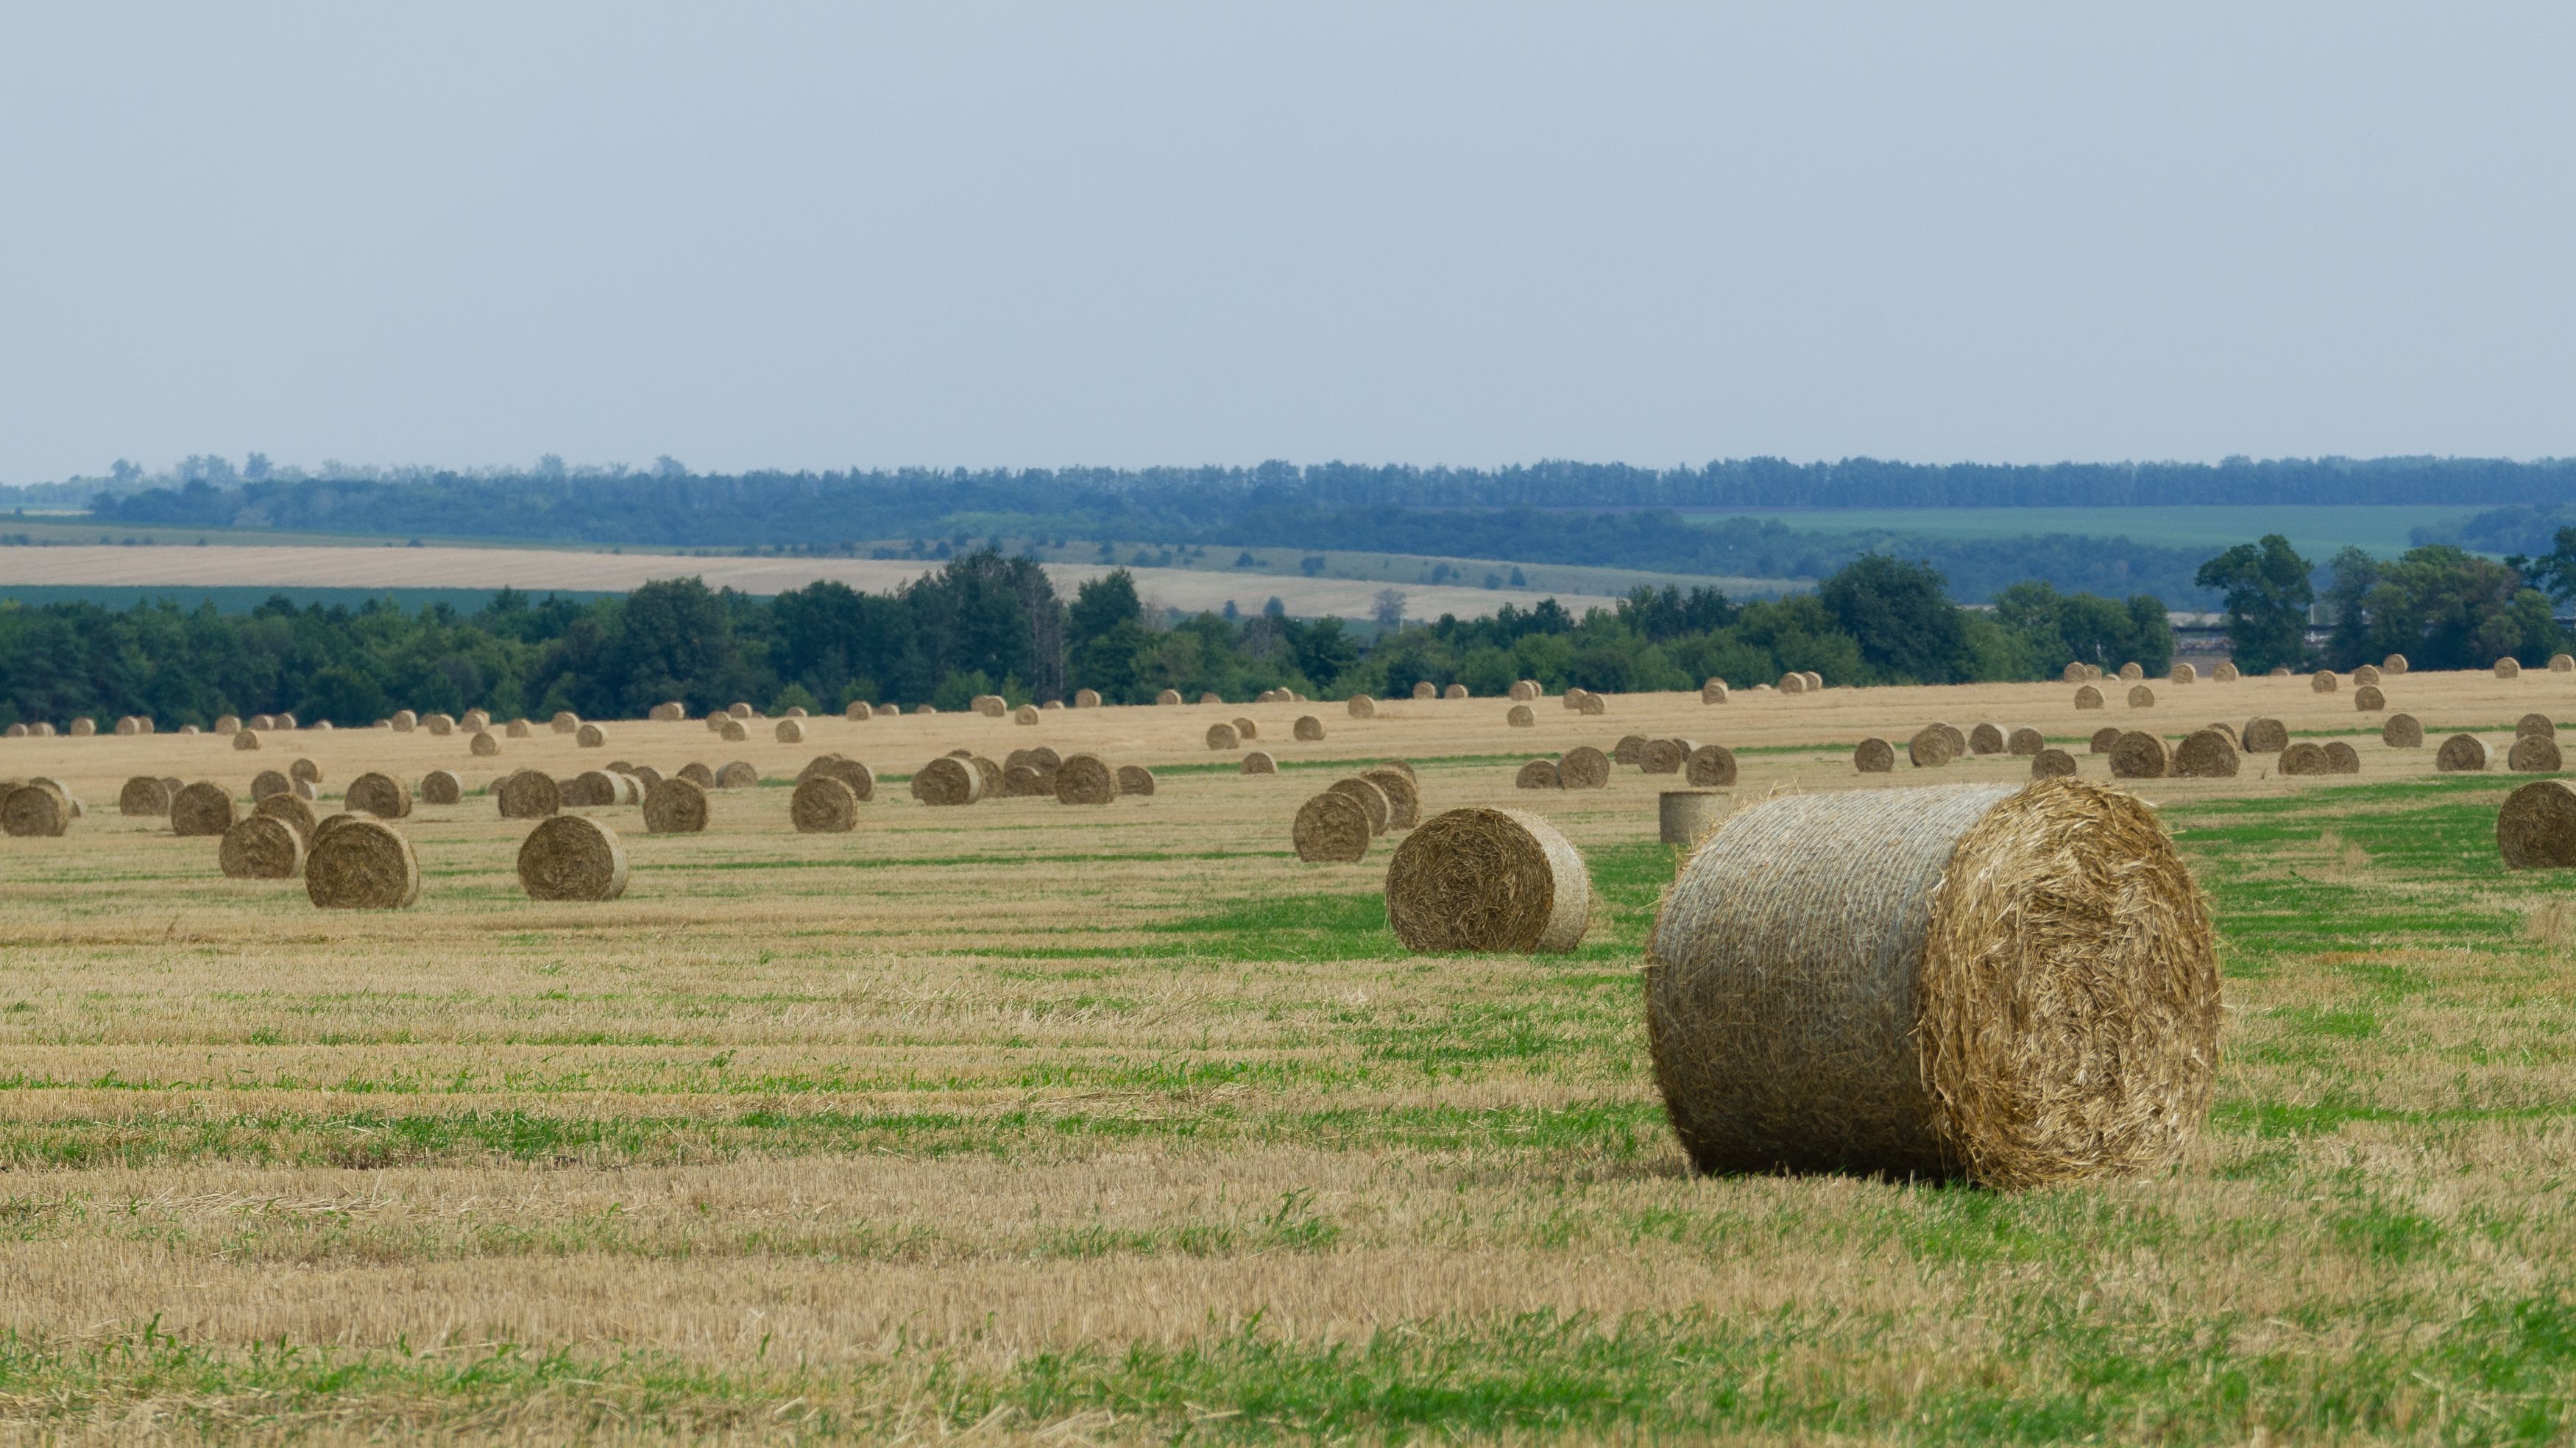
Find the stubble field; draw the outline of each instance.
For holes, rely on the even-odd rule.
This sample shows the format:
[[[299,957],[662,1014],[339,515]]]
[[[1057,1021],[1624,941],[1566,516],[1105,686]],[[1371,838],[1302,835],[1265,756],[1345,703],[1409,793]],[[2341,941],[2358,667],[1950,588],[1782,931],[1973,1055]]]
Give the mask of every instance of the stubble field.
[[[2491,820],[2514,775],[2434,776],[2431,750],[2385,749],[2372,716],[2290,679],[2159,687],[2158,708],[2078,713],[2062,685],[1613,698],[1599,719],[1540,702],[1537,729],[1507,729],[1504,701],[1386,702],[1369,722],[1314,704],[1048,711],[1037,728],[973,716],[811,722],[807,743],[724,745],[697,724],[610,723],[604,750],[545,733],[474,761],[462,738],[358,730],[271,736],[255,755],[206,736],[5,741],[0,773],[57,777],[91,805],[65,838],[0,843],[0,1436],[345,1440],[1588,1438],[1642,1434],[1824,1440],[2557,1440],[2576,1430],[2576,1072],[2576,913],[2565,878],[2500,869]],[[1625,767],[1598,793],[1512,790],[1519,760],[1632,732],[1728,743],[1744,764],[1736,795],[2019,777],[2027,761],[1996,756],[1864,782],[1849,745],[1930,722],[2032,724],[2077,752],[2104,721],[2166,734],[2258,713],[2361,748],[2360,776],[2144,781],[2216,909],[2230,1010],[2217,1108],[2184,1162],[2153,1178],[2021,1194],[1833,1177],[1690,1178],[1647,1078],[1636,966],[1675,853],[1655,841],[1655,778]],[[320,763],[327,798],[363,769],[457,769],[474,789],[505,768],[753,761],[765,785],[720,793],[706,835],[647,836],[636,808],[601,808],[634,860],[624,900],[581,906],[529,902],[511,872],[523,826],[478,793],[405,822],[424,864],[420,905],[385,916],[316,911],[297,883],[224,880],[212,844],[114,814],[115,786],[137,772],[247,784],[300,754]],[[1387,932],[1379,891],[1391,836],[1360,866],[1302,866],[1286,844],[1295,803],[1357,762],[1413,760],[1428,811],[1480,802],[1541,808],[1585,851],[1600,904],[1571,957],[1410,959]],[[932,810],[888,780],[949,749],[1043,744],[1157,767],[1159,793],[1092,810],[1027,799]],[[2390,706],[2503,743],[2524,711],[2566,712],[2576,680],[2540,673],[2392,678]],[[853,834],[792,833],[785,784],[823,749],[865,759],[882,780]],[[1200,742],[1209,722],[1251,717],[1284,772],[1247,778]],[[1325,720],[1325,741],[1288,742],[1300,712]]]

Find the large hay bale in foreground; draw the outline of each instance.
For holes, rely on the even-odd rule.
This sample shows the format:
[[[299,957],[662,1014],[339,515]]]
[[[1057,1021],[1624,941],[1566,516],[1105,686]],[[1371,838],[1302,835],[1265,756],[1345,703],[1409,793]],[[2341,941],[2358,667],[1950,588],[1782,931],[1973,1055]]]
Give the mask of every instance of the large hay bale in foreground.
[[[452,771],[439,769],[430,771],[423,776],[419,785],[419,799],[425,803],[443,805],[460,804],[464,792],[462,778]]]
[[[2425,734],[2420,721],[2413,715],[2403,712],[2390,716],[2383,726],[2382,739],[2386,746],[2396,748],[2419,748],[2424,744]]]
[[[629,881],[629,861],[618,835],[608,826],[588,817],[559,815],[541,821],[524,840],[516,859],[517,876],[529,898],[550,901],[605,901],[620,898]]]
[[[2107,753],[2112,775],[2118,778],[2160,778],[2168,773],[2170,763],[2167,748],[2160,737],[2143,731],[2124,731]]]
[[[1389,812],[1386,827],[1389,831],[1403,831],[1413,829],[1419,821],[1420,800],[1417,781],[1410,774],[1396,769],[1382,767],[1363,771],[1359,778],[1377,789],[1386,801]]]
[[[1968,752],[1979,756],[1996,754],[2003,751],[2005,744],[2005,735],[1999,727],[1991,723],[1978,723],[1967,734]]]
[[[2074,707],[2079,710],[2099,710],[2105,707],[2104,695],[2098,687],[2089,684],[2079,687],[2074,696]]]
[[[127,780],[120,790],[118,802],[119,814],[129,817],[164,817],[170,812],[171,793],[162,778],[149,776],[135,776]]]
[[[1561,766],[1557,760],[1534,759],[1526,762],[1516,771],[1514,782],[1517,789],[1557,789],[1562,787]]]
[[[675,833],[702,832],[707,826],[709,815],[709,797],[706,788],[692,779],[675,776],[655,781],[647,787],[643,802],[643,817],[648,833]]]
[[[2507,754],[2507,768],[2516,772],[2557,773],[2563,768],[2562,752],[2554,737],[2522,736],[2516,739]]]
[[[1095,754],[1078,752],[1065,758],[1053,774],[1054,796],[1061,805],[1108,805],[1115,801],[1119,793],[1115,771]]]
[[[2360,759],[2357,750],[2346,741],[2334,740],[2326,743],[2323,747],[2326,763],[2326,772],[2330,774],[2358,774],[2360,770]]]
[[[2329,772],[2330,762],[2324,749],[2314,742],[2301,741],[2287,747],[2281,751],[2275,765],[2276,772],[2285,776],[2305,776],[2322,775]]]
[[[2519,717],[2515,729],[2515,738],[2536,737],[2547,737],[2554,738],[2557,725],[2547,713],[2533,712]]]
[[[304,867],[309,899],[319,908],[397,909],[412,906],[418,900],[420,875],[417,857],[409,840],[380,819],[352,815],[318,832]]]
[[[51,781],[29,781],[17,785],[0,798],[0,831],[12,837],[57,837],[65,834],[76,812],[69,795]]]
[[[2500,808],[2496,824],[2497,845],[2506,867],[2515,869],[2576,868],[2576,788],[2555,779],[2530,782],[2515,789]]]
[[[1568,750],[1558,758],[1556,785],[1566,788],[1593,789],[1606,787],[1610,777],[1612,758],[1594,746],[1582,745]]]
[[[1130,764],[1119,766],[1116,772],[1120,794],[1150,797],[1156,793],[1156,779],[1150,768],[1143,766]]]
[[[2007,736],[2006,751],[2010,756],[2019,757],[2034,756],[2047,746],[2045,738],[2039,730],[2025,726],[2013,728]]]
[[[2486,744],[2476,736],[2463,733],[2450,736],[2439,748],[2436,755],[2436,770],[2442,772],[2483,772],[2489,767],[2489,754]]]
[[[2078,773],[2077,761],[2073,755],[2063,749],[2047,747],[2032,756],[2031,775],[2033,779],[2042,779],[2073,776]]]
[[[1683,762],[1682,771],[1685,783],[1697,787],[1724,787],[1733,785],[1737,778],[1737,761],[1731,750],[1722,745],[1703,744],[1693,748]]]
[[[1731,796],[1723,792],[1708,790],[1683,790],[1660,792],[1658,799],[1659,842],[1669,846],[1691,849],[1721,823],[1731,807]]]
[[[1854,758],[1856,771],[1864,773],[1892,773],[1895,758],[1893,746],[1884,739],[1873,736],[1865,738],[1855,747]]]
[[[535,819],[550,817],[559,813],[564,803],[560,786],[550,775],[538,770],[523,770],[505,776],[493,783],[491,790],[502,818]]]
[[[1350,718],[1359,719],[1373,718],[1375,710],[1375,699],[1364,693],[1352,695],[1346,705],[1346,710]]]
[[[847,784],[832,776],[819,774],[807,778],[796,786],[791,796],[789,813],[794,828],[801,833],[847,832],[855,828],[858,816],[858,800]]]
[[[2353,695],[2356,712],[2378,712],[2386,707],[2384,691],[2376,685],[2363,684],[2356,687]]]
[[[1515,728],[1530,728],[1535,726],[1535,714],[1527,704],[1514,704],[1507,710],[1506,719],[1507,726]]]
[[[2285,724],[2280,719],[2257,715],[2249,720],[2239,733],[2240,746],[2246,753],[2276,753],[2288,747],[2289,740]]]
[[[2239,773],[2240,763],[2239,753],[2233,741],[2222,731],[2212,728],[2197,731],[2188,737],[2173,751],[2169,769],[2175,777],[2202,778],[2234,778]]]
[[[1958,752],[1946,730],[1938,724],[1925,726],[1909,738],[1907,749],[1909,763],[1918,768],[1925,768],[1946,766],[1956,758]]]
[[[1372,836],[1386,833],[1393,819],[1393,809],[1382,790],[1368,780],[1354,776],[1339,780],[1327,787],[1328,792],[1347,795],[1360,804],[1369,821]]]
[[[1364,806],[1349,794],[1329,790],[1306,800],[1292,820],[1292,844],[1300,860],[1309,863],[1348,863],[1364,859],[1373,833]]]
[[[1564,953],[1578,946],[1588,924],[1591,893],[1582,856],[1546,818],[1522,810],[1473,807],[1447,811],[1421,824],[1396,851],[1388,869],[1385,891],[1390,926],[1406,948],[1417,952]]]
[[[253,810],[256,815],[277,819],[293,828],[309,844],[318,823],[318,818],[310,803],[296,795],[288,794],[271,797],[258,803]]]
[[[1295,740],[1306,742],[1320,741],[1326,737],[1325,729],[1318,717],[1311,715],[1299,716],[1292,727],[1292,735]]]
[[[909,790],[914,798],[928,805],[951,806],[972,804],[983,797],[985,790],[984,776],[969,762],[948,756],[929,762],[913,775]]]
[[[344,803],[347,810],[363,812],[384,819],[402,818],[411,814],[413,791],[401,780],[382,772],[367,772],[351,780],[344,796]]]
[[[2493,670],[2495,677],[2502,679],[2517,679],[2522,669],[2517,659],[2507,656],[2496,660]]]
[[[1697,850],[1668,894],[1651,938],[1645,981],[1655,1077],[1684,1150],[1702,1171],[1844,1170],[2022,1188],[2147,1169],[2175,1159],[2206,1115],[2218,1062],[2222,997],[2208,910],[2152,810],[2129,794],[2068,778],[2019,787],[1980,785],[1781,796],[1741,809]]]
[[[295,877],[303,869],[307,847],[303,835],[288,822],[262,814],[255,814],[236,823],[222,835],[217,853],[220,872],[228,878],[255,879],[283,879]]]
[[[181,836],[220,836],[232,826],[236,819],[234,800],[220,785],[207,781],[199,781],[185,786],[173,797],[169,811],[174,834]]]

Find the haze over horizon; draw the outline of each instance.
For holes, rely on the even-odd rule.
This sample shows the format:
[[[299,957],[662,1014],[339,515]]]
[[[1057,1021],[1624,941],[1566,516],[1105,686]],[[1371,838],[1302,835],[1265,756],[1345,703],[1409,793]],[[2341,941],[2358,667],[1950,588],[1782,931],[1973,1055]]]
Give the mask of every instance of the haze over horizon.
[[[2169,6],[2141,16],[1996,5],[1934,15],[1891,6],[1711,13],[1689,6],[1321,5],[1276,12],[1184,8],[466,6],[410,15],[279,4],[248,12],[19,10],[0,21],[0,324],[0,483],[262,450],[281,463],[684,462],[699,469],[1247,464],[1270,458],[1490,466],[1555,457],[1664,466],[1743,456],[2014,462],[2344,455],[2566,456],[2576,282],[2562,255],[2576,203],[2562,184],[2576,105],[2556,73],[2576,30],[2564,7]]]

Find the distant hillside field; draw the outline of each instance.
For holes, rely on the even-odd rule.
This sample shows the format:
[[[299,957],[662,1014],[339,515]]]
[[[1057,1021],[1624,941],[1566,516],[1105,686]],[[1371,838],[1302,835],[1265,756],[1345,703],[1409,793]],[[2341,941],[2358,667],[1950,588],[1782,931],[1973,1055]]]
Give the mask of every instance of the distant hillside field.
[[[2032,507],[1772,509],[1691,511],[1685,515],[1702,524],[1732,517],[1777,521],[1793,529],[1814,532],[1888,532],[1942,540],[2003,539],[2061,534],[2105,539],[2124,538],[2142,545],[2219,550],[2272,533],[2281,534],[2305,555],[2321,561],[2348,546],[2389,557],[2414,547],[2416,530],[2449,531],[2481,511],[2471,505],[2222,505],[2115,507]]]

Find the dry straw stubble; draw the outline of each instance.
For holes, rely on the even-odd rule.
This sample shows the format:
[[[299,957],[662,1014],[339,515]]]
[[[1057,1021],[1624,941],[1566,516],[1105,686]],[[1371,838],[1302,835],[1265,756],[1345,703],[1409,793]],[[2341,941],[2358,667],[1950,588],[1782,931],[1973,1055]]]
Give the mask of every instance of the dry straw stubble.
[[[1588,925],[1591,895],[1583,858],[1549,820],[1522,810],[1472,807],[1447,811],[1421,824],[1397,850],[1389,865],[1385,892],[1390,926],[1406,947],[1417,952],[1564,953],[1578,946]]]
[[[344,815],[317,833],[304,869],[309,899],[319,908],[396,909],[411,907],[418,900],[420,879],[417,857],[409,840],[385,821],[365,815]]]
[[[548,901],[608,901],[621,897],[629,881],[629,858],[613,828],[584,816],[560,815],[540,821],[524,840],[516,859],[517,876],[529,898]]]

